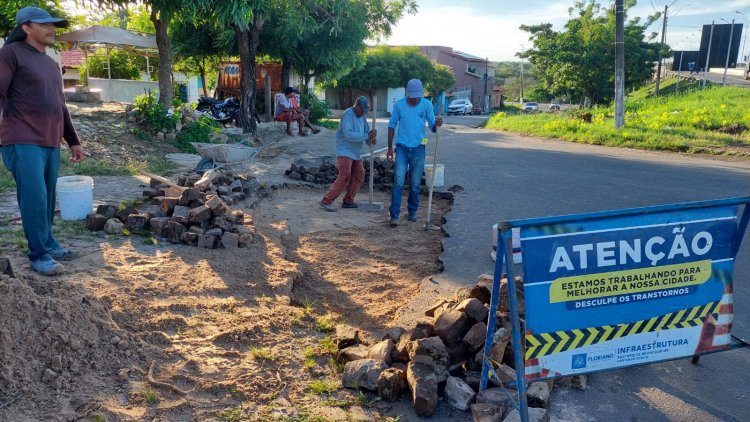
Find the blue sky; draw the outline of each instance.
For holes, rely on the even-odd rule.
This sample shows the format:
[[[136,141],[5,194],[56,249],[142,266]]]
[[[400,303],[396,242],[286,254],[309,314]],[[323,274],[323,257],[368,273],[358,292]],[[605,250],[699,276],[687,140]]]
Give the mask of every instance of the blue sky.
[[[573,6],[575,0],[525,0],[519,1],[441,0],[419,0],[418,14],[405,16],[393,30],[392,36],[383,41],[390,45],[443,45],[494,61],[519,59],[514,55],[523,48],[530,48],[532,44],[528,39],[528,34],[518,28],[522,24],[552,23],[555,30],[561,30],[565,22],[569,19],[568,8]],[[710,24],[713,19],[718,24],[724,24],[721,18],[743,24],[742,36],[744,41],[747,21],[743,16],[734,12],[740,11],[750,18],[750,0],[658,0],[648,1],[640,0],[635,8],[628,11],[628,19],[639,15],[643,20],[657,10],[663,11],[665,5],[670,5],[667,34],[667,43],[675,50],[698,50],[702,25]],[[648,30],[661,34],[661,19]],[[739,49],[750,55],[750,49],[744,47],[744,42]],[[603,0],[599,4],[608,6],[615,1]]]

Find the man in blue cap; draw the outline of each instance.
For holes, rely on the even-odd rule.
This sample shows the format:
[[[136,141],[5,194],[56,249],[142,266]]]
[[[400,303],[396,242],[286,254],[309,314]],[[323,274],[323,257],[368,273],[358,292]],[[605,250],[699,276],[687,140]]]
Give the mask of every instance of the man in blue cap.
[[[395,173],[391,196],[390,217],[390,226],[397,226],[399,222],[402,194],[407,171],[409,175],[409,193],[407,205],[408,215],[408,221],[417,221],[416,215],[419,204],[420,183],[423,174],[427,139],[425,135],[425,126],[427,122],[433,134],[443,122],[441,117],[435,117],[432,104],[427,100],[423,98],[424,89],[421,81],[417,79],[410,79],[406,86],[406,97],[399,100],[394,103],[388,127],[388,144],[387,159],[393,162],[395,157]],[[394,136],[396,140],[396,146],[394,151],[393,144]],[[396,127],[399,131],[396,137]]]
[[[9,35],[4,46],[0,50],[0,111],[4,115],[0,126],[1,154],[4,163],[13,176],[16,183],[17,196],[24,232],[29,248],[28,256],[33,270],[45,275],[54,275],[62,272],[63,267],[57,260],[68,260],[74,257],[74,253],[58,244],[53,235],[52,230],[56,196],[56,187],[60,158],[61,139],[65,139],[71,151],[71,161],[80,162],[85,156],[65,103],[61,71],[57,63],[46,54],[46,48],[55,44],[55,30],[59,27],[68,27],[68,21],[53,17],[47,11],[34,7],[24,7],[16,15],[16,26]]]
[[[375,146],[377,131],[369,126],[366,116],[370,109],[369,99],[365,96],[360,96],[355,101],[354,106],[347,109],[342,115],[336,135],[336,155],[338,174],[334,184],[319,203],[320,207],[330,212],[337,211],[332,203],[342,192],[346,192],[343,199],[342,208],[359,208],[354,199],[364,180],[365,172],[361,156],[361,150],[364,143]]]

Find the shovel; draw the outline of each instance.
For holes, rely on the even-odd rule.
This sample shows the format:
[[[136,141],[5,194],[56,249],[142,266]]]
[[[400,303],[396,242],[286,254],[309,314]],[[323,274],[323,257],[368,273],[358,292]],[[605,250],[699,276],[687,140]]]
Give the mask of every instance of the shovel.
[[[435,145],[433,159],[433,165],[431,177],[431,182],[429,188],[427,212],[426,217],[426,221],[424,229],[426,231],[431,229],[438,230],[441,228],[431,225],[431,216],[433,192],[436,179],[438,158],[439,136],[439,128],[436,126],[435,137]],[[438,102],[438,117],[442,117],[442,96]]]
[[[373,202],[374,172],[374,146],[368,142],[370,148],[369,175],[369,199],[367,204],[359,204],[358,210],[366,212],[378,212],[383,210],[384,206],[382,202]],[[372,119],[371,130],[375,130],[377,106],[377,97],[373,95],[372,102]]]

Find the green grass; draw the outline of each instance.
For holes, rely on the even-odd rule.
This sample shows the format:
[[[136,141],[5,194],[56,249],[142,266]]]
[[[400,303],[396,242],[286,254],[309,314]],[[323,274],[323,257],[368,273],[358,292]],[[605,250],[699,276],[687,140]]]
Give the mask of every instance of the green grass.
[[[15,188],[15,183],[11,174],[4,166],[0,166],[0,194]]]
[[[254,347],[256,346],[250,348],[248,352],[256,359],[260,359],[267,360],[271,361],[275,359],[275,356],[271,350],[267,348],[258,347]]]
[[[52,229],[55,237],[59,240],[64,242],[73,238],[95,238],[97,233],[87,229],[84,221],[72,221],[59,219],[55,219]]]
[[[160,400],[157,392],[152,388],[145,388],[140,392],[142,397],[146,402],[149,406],[153,406],[157,404]]]
[[[324,127],[330,129],[337,129],[339,125],[339,120],[337,119],[322,119],[317,122],[316,121],[316,125]]]
[[[318,317],[316,321],[318,330],[323,333],[329,333],[335,331],[335,322],[328,317],[324,316],[320,316],[322,317]]]
[[[324,379],[322,380],[316,380],[311,382],[309,386],[310,391],[315,394],[320,394],[324,393],[326,394],[330,394],[334,392],[338,389],[338,386],[334,383],[330,381]]]
[[[631,148],[677,152],[750,156],[748,152],[731,151],[731,147],[750,147],[750,90],[736,87],[713,87],[702,90],[690,89],[690,84],[681,82],[680,92],[673,95],[648,96],[648,86],[626,100],[625,127],[619,131],[614,128],[614,115],[612,107],[595,107],[586,111],[592,113],[592,123],[584,123],[581,110],[574,110],[561,113],[542,113],[531,115],[511,115],[502,111],[492,115],[484,127],[583,143]],[[733,126],[745,129],[739,134],[720,133],[719,129]],[[676,89],[676,84],[666,80],[663,93]]]
[[[27,242],[25,238],[21,224],[16,224],[8,220],[2,220],[0,223],[0,255],[1,255],[11,250],[18,250],[25,251],[27,248]]]
[[[241,406],[234,406],[236,407],[229,408],[222,411],[219,415],[220,420],[226,422],[239,422],[245,420],[249,420],[249,417]]]
[[[106,160],[87,158],[79,163],[73,163],[69,161],[70,155],[69,151],[63,147],[61,154],[61,161],[59,171],[59,176],[81,175],[94,176],[124,176],[137,175],[142,170],[161,175],[169,174],[178,168],[176,164],[163,157],[146,157],[145,161],[141,162],[131,162],[124,166],[113,164]],[[0,194],[15,189],[15,183],[10,172],[2,165],[0,168]]]

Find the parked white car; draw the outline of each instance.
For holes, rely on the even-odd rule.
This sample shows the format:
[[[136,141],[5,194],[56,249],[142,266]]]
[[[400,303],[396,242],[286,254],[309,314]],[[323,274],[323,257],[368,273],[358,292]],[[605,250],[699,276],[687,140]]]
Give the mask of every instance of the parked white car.
[[[538,102],[526,102],[524,106],[524,112],[527,113],[536,113],[540,111]]]
[[[452,101],[448,106],[447,115],[456,114],[461,114],[465,115],[467,114],[471,114],[473,110],[473,106],[471,102],[467,99],[458,99]]]

